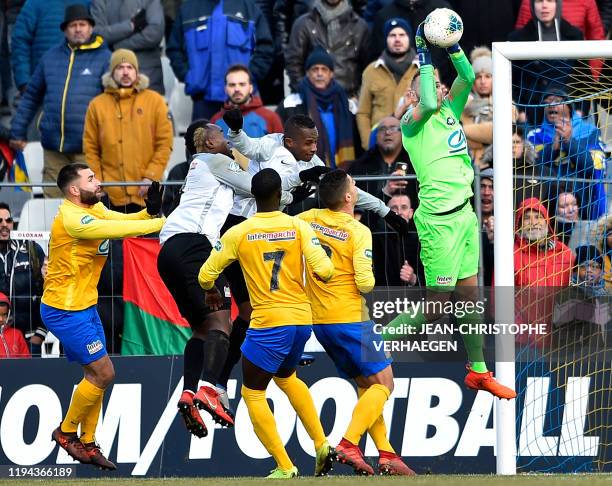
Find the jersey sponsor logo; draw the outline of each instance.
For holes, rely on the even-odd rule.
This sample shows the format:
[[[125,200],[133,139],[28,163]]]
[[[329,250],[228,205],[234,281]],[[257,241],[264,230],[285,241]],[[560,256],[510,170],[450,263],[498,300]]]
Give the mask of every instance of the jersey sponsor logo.
[[[296,230],[285,230],[287,231],[282,231],[267,233],[259,233],[247,234],[247,241],[260,241],[262,240],[271,242],[274,241],[287,241],[296,239]]]
[[[231,298],[231,292],[229,286],[224,286],[224,294],[225,298]]]
[[[109,248],[110,244],[108,238],[107,240],[103,240],[100,244],[97,251],[97,255],[108,255],[109,253]]]
[[[317,237],[313,237],[311,240],[312,244],[316,246],[320,246],[321,245],[319,239]]]
[[[454,126],[456,124],[456,120],[452,117],[448,116],[450,117],[447,117],[446,122],[448,126]]]
[[[346,241],[349,236],[348,232],[342,230],[338,230],[320,225],[320,224],[312,222],[311,225],[314,231],[318,232],[325,236],[341,241]]]
[[[103,345],[101,341],[101,340],[98,339],[88,344],[86,344],[87,349],[89,354],[92,355],[98,352],[103,349]]]
[[[80,221],[83,225],[87,224],[93,221],[94,219],[92,216],[88,215],[84,216],[83,216]]]
[[[466,150],[467,148],[466,139],[463,130],[460,128],[456,130],[448,137],[447,142],[449,149],[449,154],[455,154]]]
[[[437,276],[436,281],[437,285],[449,285],[452,281],[452,277],[448,276],[439,276],[441,275]]]
[[[365,249],[364,254],[366,258],[371,259],[372,259],[372,250],[370,249]]]
[[[220,240],[218,240],[214,246],[214,249],[217,251],[221,251],[222,247],[222,244]]]

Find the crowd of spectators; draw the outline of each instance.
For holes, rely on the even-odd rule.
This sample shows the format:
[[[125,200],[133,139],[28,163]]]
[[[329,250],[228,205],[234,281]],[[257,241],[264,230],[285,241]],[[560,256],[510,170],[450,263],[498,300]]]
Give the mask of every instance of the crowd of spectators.
[[[175,130],[168,106],[162,66],[163,55],[193,103],[192,119],[220,126],[207,143],[220,143],[227,132],[223,112],[238,107],[243,113],[245,132],[252,138],[283,131],[283,123],[294,114],[311,116],[319,132],[317,152],[329,167],[342,167],[355,176],[406,176],[406,180],[360,180],[359,187],[380,198],[409,222],[418,204],[418,188],[409,156],[402,146],[399,117],[416,99],[410,83],[419,69],[414,47],[414,30],[435,7],[453,8],[464,18],[463,44],[477,78],[461,121],[475,169],[479,176],[484,284],[493,284],[493,75],[491,45],[493,41],[602,40],[612,32],[612,2],[589,0],[309,0],[294,3],[286,0],[96,0],[0,1],[0,49],[1,63],[0,152],[23,151],[29,141],[39,138],[44,151],[43,182],[54,182],[62,165],[85,160],[103,182],[136,183],[107,188],[107,204],[117,211],[140,211],[148,183],[162,178],[171,155]],[[512,138],[516,215],[515,265],[517,286],[594,286],[598,295],[612,292],[612,225],[605,183],[607,153],[594,113],[599,108],[575,101],[575,86],[569,82],[577,63],[564,61],[514,63],[515,128]],[[37,354],[44,331],[36,319],[44,254],[38,245],[3,238],[11,221],[9,206],[0,204],[0,281],[7,280],[0,288],[0,321],[7,305],[14,328],[26,335],[31,354]],[[374,232],[374,265],[377,285],[423,285],[424,279],[416,232],[407,238],[388,233],[375,215],[357,215]],[[455,76],[444,50],[433,49],[433,61],[445,88]],[[605,64],[596,60],[589,63],[593,83],[609,82]],[[117,272],[106,269],[100,284],[118,290]],[[175,165],[167,180],[181,181],[187,172],[187,163]],[[168,186],[163,209],[169,213],[177,186]],[[193,140],[186,134],[186,161],[194,153]],[[44,187],[44,197],[60,197],[56,188]],[[22,286],[12,273],[29,272]],[[243,169],[249,161],[233,151]],[[283,92],[284,72],[289,91]]]

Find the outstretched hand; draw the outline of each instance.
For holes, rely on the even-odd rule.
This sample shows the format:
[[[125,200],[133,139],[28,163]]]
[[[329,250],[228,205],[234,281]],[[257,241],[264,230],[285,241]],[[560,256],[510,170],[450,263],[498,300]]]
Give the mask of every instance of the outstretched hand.
[[[161,209],[162,204],[163,186],[157,181],[152,181],[148,189],[147,194],[145,201],[147,212],[152,216],[157,216]]]
[[[223,119],[227,125],[233,132],[237,132],[241,130],[243,126],[243,118],[241,110],[237,108],[233,108],[235,109],[227,110],[223,115]]]
[[[308,182],[301,185],[292,190],[291,193],[293,197],[293,200],[291,204],[295,204],[299,203],[303,201],[316,191],[316,187],[312,183]]]
[[[318,165],[313,167],[299,172],[299,176],[302,182],[309,182],[318,183],[321,176],[326,174],[332,170],[328,167]]]

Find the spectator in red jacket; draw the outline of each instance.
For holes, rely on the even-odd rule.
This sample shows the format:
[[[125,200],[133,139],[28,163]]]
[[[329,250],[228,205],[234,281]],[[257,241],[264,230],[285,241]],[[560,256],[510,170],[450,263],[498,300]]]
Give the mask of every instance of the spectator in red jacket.
[[[547,335],[521,335],[517,338],[520,343],[543,347],[547,346],[556,295],[560,289],[569,286],[575,258],[573,253],[567,246],[557,239],[552,229],[547,209],[537,198],[524,199],[517,211],[515,222],[514,263],[516,294],[515,308],[517,312],[516,323],[536,323],[547,324]]]
[[[29,348],[21,331],[13,327],[9,322],[10,309],[11,307],[9,298],[5,294],[0,292],[0,358],[30,358]]]
[[[225,111],[237,108],[241,110],[244,122],[243,130],[249,137],[258,138],[268,134],[283,132],[283,125],[280,116],[276,113],[264,107],[261,97],[254,94],[254,88],[248,67],[241,64],[236,64],[229,67],[225,76],[225,91],[227,98],[221,110],[214,114],[210,121],[221,127],[226,137],[228,132],[228,127],[222,118]]]
[[[585,40],[603,40],[605,37],[604,27],[595,0],[541,0],[539,1],[555,2],[562,10],[562,17],[571,24],[579,29],[583,34]],[[530,21],[533,16],[531,4],[533,0],[522,0],[516,23],[516,29],[522,28]]]

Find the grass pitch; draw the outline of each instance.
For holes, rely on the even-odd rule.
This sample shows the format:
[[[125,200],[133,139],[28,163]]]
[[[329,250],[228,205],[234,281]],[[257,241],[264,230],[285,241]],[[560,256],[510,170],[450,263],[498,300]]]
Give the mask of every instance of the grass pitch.
[[[507,476],[481,475],[424,475],[413,478],[395,477],[386,477],[332,476],[324,478],[305,477],[289,480],[288,485],[301,486],[367,486],[374,485],[391,486],[407,484],[417,486],[517,486],[521,485],[532,486],[540,486],[588,484],[590,486],[612,486],[612,474],[552,474],[550,475],[529,475]],[[244,477],[242,478],[161,478],[142,479],[122,478],[118,479],[108,478],[93,479],[77,478],[70,480],[51,480],[47,479],[39,480],[0,480],[0,486],[17,486],[49,484],[55,486],[74,486],[87,483],[114,486],[269,486],[280,482],[257,478]]]

